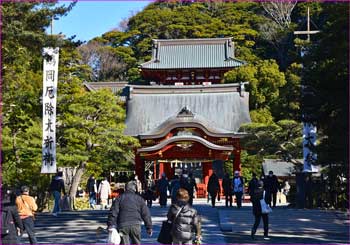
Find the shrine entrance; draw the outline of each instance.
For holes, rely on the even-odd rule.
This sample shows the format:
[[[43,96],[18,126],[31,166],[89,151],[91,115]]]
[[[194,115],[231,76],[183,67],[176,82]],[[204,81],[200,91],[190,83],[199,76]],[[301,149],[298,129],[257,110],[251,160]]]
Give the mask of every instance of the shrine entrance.
[[[222,129],[211,127],[209,123],[199,116],[192,113],[188,108],[184,107],[177,115],[168,119],[155,129],[147,134],[139,136],[141,145],[136,151],[135,163],[136,173],[140,176],[144,177],[151,172],[154,179],[158,179],[163,172],[169,180],[173,179],[175,174],[180,175],[184,172],[189,173],[191,172],[196,180],[197,184],[206,186],[213,169],[213,162],[219,160],[223,162],[233,158],[233,171],[237,170],[240,171],[240,139],[244,134],[226,132]]]

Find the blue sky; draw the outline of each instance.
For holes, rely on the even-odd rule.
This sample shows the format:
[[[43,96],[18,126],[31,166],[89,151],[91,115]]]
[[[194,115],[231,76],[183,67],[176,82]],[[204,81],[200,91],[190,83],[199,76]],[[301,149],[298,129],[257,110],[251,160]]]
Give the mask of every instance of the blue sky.
[[[141,11],[145,6],[152,2],[150,1],[97,1],[79,0],[73,9],[65,16],[54,22],[53,29],[54,34],[57,34],[61,32],[68,37],[75,35],[77,36],[74,40],[88,41],[95,37],[100,36],[104,33],[112,29],[117,27],[122,20],[129,17],[134,13]],[[60,1],[60,4],[67,4],[68,1]]]

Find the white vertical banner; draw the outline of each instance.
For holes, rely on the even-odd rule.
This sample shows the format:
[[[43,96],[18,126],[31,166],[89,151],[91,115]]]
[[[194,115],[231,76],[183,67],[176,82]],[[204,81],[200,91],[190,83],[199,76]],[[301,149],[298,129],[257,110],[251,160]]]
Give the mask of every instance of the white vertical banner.
[[[317,156],[315,148],[316,146],[317,128],[313,124],[304,122],[303,125],[303,151],[304,167],[303,172],[317,172],[320,170],[319,169],[315,164],[317,160]]]
[[[59,48],[54,48],[48,47],[43,49],[43,55],[44,59],[43,66],[43,94],[42,98],[43,108],[43,130],[42,153],[42,164],[41,173],[56,173],[56,112],[57,90],[58,72],[59,52]]]

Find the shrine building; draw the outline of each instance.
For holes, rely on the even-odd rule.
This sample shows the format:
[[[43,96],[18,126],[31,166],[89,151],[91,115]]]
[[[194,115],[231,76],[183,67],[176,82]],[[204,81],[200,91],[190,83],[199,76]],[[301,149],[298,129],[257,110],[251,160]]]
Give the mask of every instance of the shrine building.
[[[250,123],[249,106],[249,93],[244,91],[240,84],[221,84],[224,73],[245,63],[234,57],[233,41],[229,38],[211,39],[159,40],[154,40],[152,51],[152,59],[140,65],[142,76],[154,85],[136,86],[130,86],[130,91],[127,101],[127,113],[125,134],[137,137],[141,145],[135,152],[135,169],[138,176],[145,176],[146,172],[152,171],[155,180],[164,172],[170,180],[176,174],[180,174],[184,171],[192,172],[198,181],[206,185],[214,167],[218,173],[222,172],[223,162],[231,159],[233,166],[233,171],[241,170],[240,161],[240,140],[246,134],[237,132],[242,123]]]
[[[234,46],[231,38],[213,38],[205,39],[154,40],[152,48],[152,59],[140,65],[141,74],[150,85],[124,85],[110,82],[112,91],[121,90],[123,86],[127,86],[128,94],[124,97],[126,104],[126,125],[125,134],[138,138],[141,146],[135,150],[135,171],[141,181],[150,172],[155,180],[164,172],[170,180],[176,174],[180,175],[183,171],[192,172],[197,181],[205,187],[214,168],[221,178],[223,170],[223,163],[228,160],[233,164],[233,170],[241,171],[240,156],[241,150],[240,139],[247,134],[237,132],[242,124],[251,122],[249,112],[249,93],[245,91],[242,84],[222,84],[224,73],[245,64],[234,57]],[[87,86],[89,90],[93,90],[108,86],[108,84],[90,83]]]

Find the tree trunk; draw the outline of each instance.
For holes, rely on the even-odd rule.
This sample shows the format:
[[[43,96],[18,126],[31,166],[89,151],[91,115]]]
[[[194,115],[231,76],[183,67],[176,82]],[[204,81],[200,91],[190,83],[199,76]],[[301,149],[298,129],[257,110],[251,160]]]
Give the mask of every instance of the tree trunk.
[[[71,210],[75,210],[75,199],[79,183],[80,183],[81,178],[85,171],[86,167],[86,162],[82,162],[78,168],[73,178],[71,188],[70,186],[69,193],[69,205]]]

